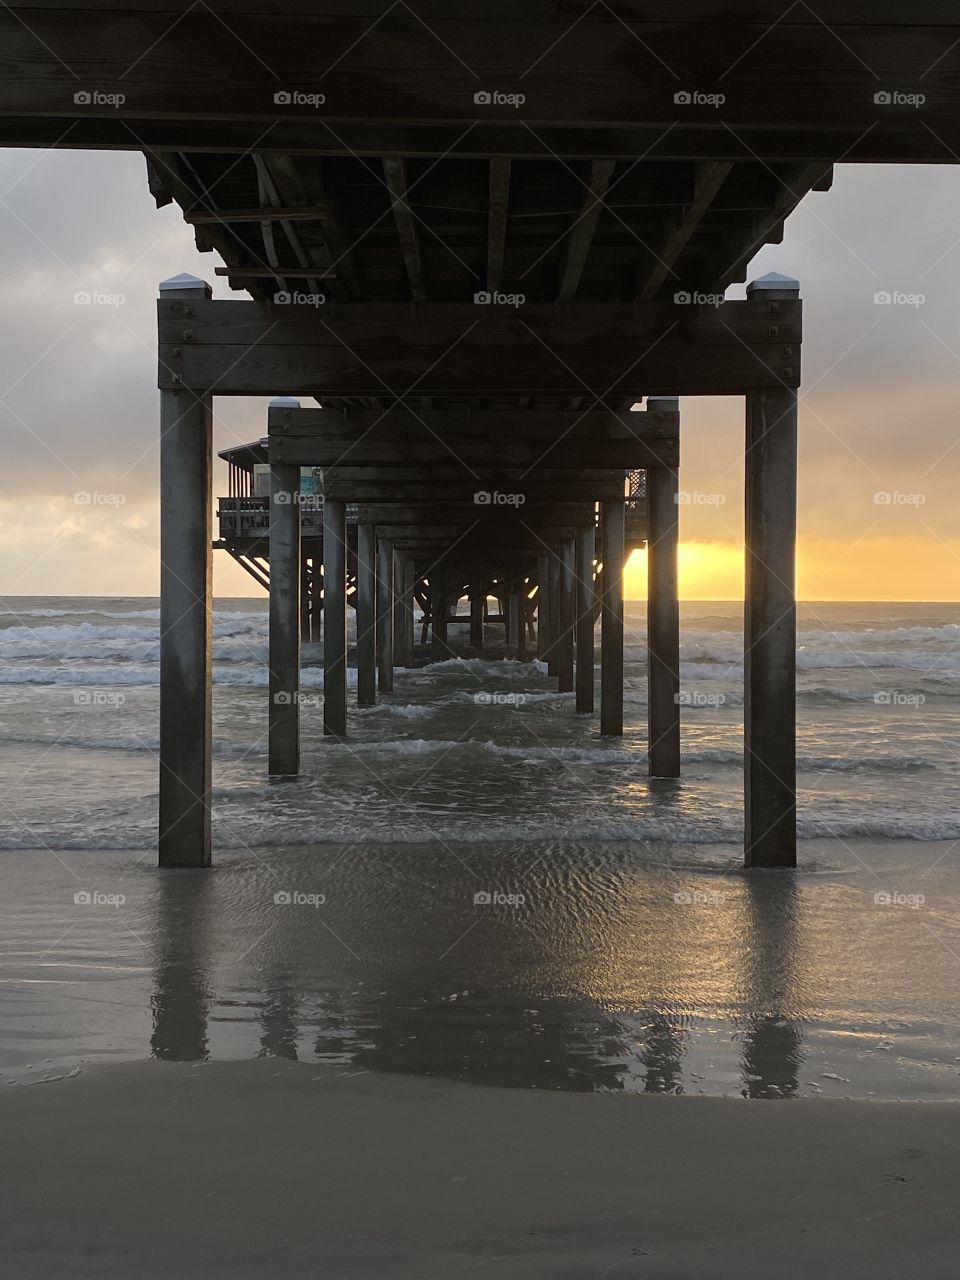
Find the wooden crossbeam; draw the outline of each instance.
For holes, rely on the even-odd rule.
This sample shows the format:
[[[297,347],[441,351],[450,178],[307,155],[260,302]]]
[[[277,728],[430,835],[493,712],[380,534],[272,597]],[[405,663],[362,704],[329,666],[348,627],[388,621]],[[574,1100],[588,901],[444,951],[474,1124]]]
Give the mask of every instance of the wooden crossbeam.
[[[388,156],[383,159],[384,178],[391,197],[393,212],[412,297],[416,301],[422,301],[426,296],[423,274],[423,266],[418,226],[407,199],[406,161],[402,156]]]
[[[498,293],[502,284],[510,186],[511,164],[510,158],[495,158],[490,161],[489,172],[489,204],[488,215],[486,288],[492,294]]]
[[[616,162],[611,160],[597,160],[592,163],[590,183],[585,195],[582,210],[567,235],[563,270],[558,296],[558,301],[569,301],[575,296],[603,209],[603,198],[608,188],[616,167]]]
[[[651,264],[640,282],[637,296],[642,302],[653,299],[670,276],[674,278],[673,268],[709,209],[733,167],[731,162],[704,162],[697,166],[692,200],[679,217],[671,217],[664,226],[659,239],[651,248]]]
[[[751,220],[747,228],[731,235],[728,239],[714,254],[712,260],[716,265],[717,273],[711,283],[715,286],[744,280],[751,260],[764,244],[781,241],[784,221],[810,190],[826,190],[832,181],[832,167],[821,162],[795,167],[782,178],[775,198],[769,207]]]
[[[630,306],[574,303],[563,306],[500,307],[434,303],[413,308],[388,304],[346,304],[338,309],[228,302],[165,300],[158,302],[161,389],[187,387],[224,394],[379,396],[398,401],[408,396],[589,395],[610,402],[633,395],[738,394],[750,388],[799,385],[800,300],[766,303],[760,297],[707,308],[658,301]]]
[[[510,507],[504,513],[498,508],[495,516],[491,516],[490,508],[472,502],[437,504],[425,503],[414,505],[397,502],[361,503],[357,505],[356,522],[380,525],[428,527],[434,525],[456,526],[480,522],[487,528],[493,518],[501,529],[511,523],[522,526],[557,525],[581,525],[594,523],[594,503],[525,502],[521,509]]]
[[[321,437],[343,443],[373,437],[398,444],[420,436],[453,442],[501,437],[540,443],[578,439],[599,441],[638,439],[649,440],[676,439],[679,433],[679,412],[661,409],[662,401],[654,403],[656,408],[634,411],[629,409],[543,410],[458,410],[414,409],[402,403],[379,409],[350,409],[345,411],[305,408],[270,407],[268,411],[268,432],[294,438]]]
[[[679,445],[677,439],[649,440],[626,437],[616,440],[592,440],[582,437],[546,444],[502,437],[461,436],[441,440],[427,433],[421,432],[399,443],[384,442],[374,437],[349,438],[345,443],[336,437],[271,435],[270,462],[287,462],[322,468],[338,466],[409,466],[417,464],[421,469],[458,463],[467,473],[478,467],[497,465],[528,469],[545,466],[578,470],[590,466],[628,470],[679,465]]]
[[[525,153],[544,155],[545,125],[561,126],[580,135],[585,154],[611,156],[595,132],[600,125],[649,126],[652,140],[675,118],[672,145],[682,154],[688,124],[704,125],[727,154],[700,152],[700,158],[741,158],[753,129],[779,130],[796,155],[842,155],[844,145],[869,130],[872,144],[894,150],[898,134],[918,141],[930,130],[930,153],[947,160],[957,140],[960,93],[950,52],[960,34],[955,5],[934,0],[903,5],[847,0],[833,4],[822,21],[812,7],[757,0],[720,13],[709,5],[646,8],[634,0],[618,4],[616,21],[605,4],[583,12],[571,36],[571,14],[546,0],[530,5],[456,5],[427,18],[400,5],[388,13],[367,3],[287,8],[282,17],[268,5],[213,0],[213,5],[139,0],[14,1],[0,9],[0,34],[5,72],[0,88],[0,114],[27,124],[54,121],[51,138],[62,137],[66,118],[86,126],[68,145],[116,145],[125,124],[152,123],[152,138],[134,129],[124,146],[161,145],[201,150],[215,139],[239,153],[237,141],[221,134],[223,124],[245,123],[244,136],[261,151],[296,150],[294,127],[307,146],[346,151],[359,141],[340,126],[361,121],[380,134],[379,155],[397,139],[397,154],[423,154],[415,138],[437,124],[451,143],[476,122],[495,135],[511,120],[519,137],[527,120],[536,126]],[[476,65],[497,70],[505,88],[527,71],[525,105],[473,104]],[[924,110],[879,111],[873,99],[878,85],[921,87],[927,99]],[[729,90],[728,112],[735,135],[717,125],[724,113],[708,103],[673,106],[677,88],[722,88]],[[124,103],[74,102],[78,84],[103,92],[127,90]],[[320,104],[307,94],[276,100],[285,87],[319,84],[327,99]],[[826,154],[808,150],[812,130],[832,146]],[[27,146],[24,134],[12,128],[1,140]],[[136,90],[121,76],[136,65]],[[230,13],[228,32],[211,11]],[[428,151],[444,154],[435,136]],[[768,145],[766,156],[784,155]]]
[[[344,501],[367,504],[398,502],[405,504],[434,504],[440,501],[458,504],[475,504],[481,512],[485,507],[510,510],[523,508],[528,503],[585,503],[622,498],[624,494],[624,472],[580,472],[573,479],[569,473],[523,473],[485,470],[472,477],[460,469],[436,469],[426,474],[415,469],[383,468],[331,468],[324,473],[324,495]],[[519,495],[523,502],[508,503],[499,499],[509,496],[515,499]],[[484,497],[477,501],[477,495],[489,495],[489,501]]]

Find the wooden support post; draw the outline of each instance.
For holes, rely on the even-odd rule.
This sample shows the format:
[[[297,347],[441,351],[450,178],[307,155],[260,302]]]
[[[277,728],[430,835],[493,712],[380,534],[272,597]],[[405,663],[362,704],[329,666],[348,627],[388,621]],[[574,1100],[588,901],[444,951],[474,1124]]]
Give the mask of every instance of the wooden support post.
[[[481,654],[483,646],[483,627],[484,591],[482,567],[476,563],[472,566],[471,581],[470,604],[470,642],[471,648],[477,655]]]
[[[797,390],[785,387],[747,392],[746,402],[744,716],[745,756],[745,864],[754,867],[792,867],[796,865],[796,623],[795,584],[797,467]],[[773,301],[799,298],[799,283],[782,277],[767,277],[748,286],[748,296]]]
[[[300,635],[302,643],[310,643],[310,603],[309,580],[309,570],[306,558],[301,555],[300,570],[299,611]]]
[[[395,550],[394,558],[392,623],[393,631],[393,658],[394,668],[408,666],[405,656],[405,618],[403,606],[405,561],[408,557],[406,552]]]
[[[324,625],[324,733],[331,736],[346,737],[347,636],[346,581],[346,510],[344,502],[325,497],[323,509]]]
[[[679,538],[678,473],[675,468],[650,468],[646,474],[648,518],[647,680],[648,684],[648,772],[652,777],[676,777],[680,775],[680,641],[678,587],[678,548]]]
[[[160,867],[207,867],[211,860],[211,816],[210,807],[212,730],[211,651],[212,617],[212,397],[185,391],[161,391],[160,643],[159,860]],[[211,297],[209,286],[198,280],[178,278],[160,285],[162,297]]]
[[[594,710],[594,610],[595,606],[594,591],[595,525],[584,526],[578,531],[576,551],[576,712],[584,714],[592,714]]]
[[[311,574],[310,578],[311,588],[311,642],[318,645],[321,640],[322,596],[322,570],[321,557],[315,553],[311,556]]]
[[[601,523],[603,572],[601,609],[601,735],[620,736],[623,731],[623,654],[624,620],[622,591],[625,542],[625,505],[623,500],[608,500],[601,503]]]
[[[548,554],[539,554],[537,561],[537,578],[538,582],[537,601],[537,655],[540,660],[547,661],[550,643],[549,630],[549,562],[550,558]]]
[[[356,632],[358,705],[370,706],[376,703],[376,534],[375,525],[361,523],[358,527],[356,616]]]
[[[294,775],[299,772],[299,718],[301,625],[300,612],[301,567],[300,548],[299,466],[274,463],[271,467],[269,628],[269,704],[268,767],[272,776]]]
[[[549,592],[548,597],[549,627],[549,642],[546,657],[549,676],[557,676],[559,672],[560,596],[560,559],[554,550],[548,557],[548,574]]]
[[[504,600],[507,613],[505,636],[507,646],[515,650],[519,649],[521,616],[519,595],[515,589],[511,589],[506,593]]]
[[[415,601],[416,569],[413,554],[404,557],[404,589],[402,607],[402,613],[404,620],[405,639],[404,644],[404,666],[411,667],[413,663],[415,639],[415,618],[414,611]]]
[[[529,601],[528,600],[528,581],[526,575],[521,575],[518,584],[518,589],[516,597],[518,614],[517,657],[519,661],[526,661],[528,648],[527,633]]]
[[[381,692],[392,692],[394,659],[393,636],[394,576],[394,548],[390,541],[378,538],[377,578],[377,656],[378,686]]]
[[[432,618],[432,634],[431,655],[434,661],[443,660],[450,656],[447,640],[447,607],[445,573],[442,561],[437,561],[429,571],[430,594]]]
[[[574,688],[575,588],[575,542],[571,539],[565,539],[560,546],[559,559],[559,626],[557,638],[558,687],[560,692],[572,692]]]

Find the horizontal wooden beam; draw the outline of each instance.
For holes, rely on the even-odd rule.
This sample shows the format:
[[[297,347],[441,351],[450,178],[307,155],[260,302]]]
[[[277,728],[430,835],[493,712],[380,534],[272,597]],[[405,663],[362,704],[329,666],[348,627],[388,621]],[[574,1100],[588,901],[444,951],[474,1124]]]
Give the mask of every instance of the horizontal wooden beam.
[[[330,468],[324,474],[324,493],[331,498],[362,504],[397,502],[405,504],[435,503],[476,504],[478,508],[521,509],[528,503],[578,503],[617,499],[624,495],[624,472],[582,472],[571,478],[569,473],[516,473],[483,471],[473,478],[461,470],[437,470],[426,476],[412,469],[406,473],[364,468]]]
[[[347,304],[337,310],[250,302],[162,300],[158,302],[160,387],[226,394],[385,396],[398,401],[410,396],[570,395],[612,400],[649,394],[738,394],[752,388],[799,385],[800,301],[769,302],[759,297],[715,306],[656,301],[628,306],[574,303],[556,307],[537,305],[522,308],[432,303],[411,308],[398,304]]]
[[[405,466],[419,465],[420,469],[455,464],[471,475],[478,468],[498,465],[530,469],[545,466],[577,470],[590,466],[626,470],[676,466],[679,462],[679,443],[676,439],[648,440],[628,437],[618,440],[592,440],[577,438],[550,443],[528,442],[504,437],[439,439],[424,431],[402,443],[385,443],[366,437],[344,442],[324,437],[290,437],[282,433],[271,435],[270,456],[272,462],[327,468],[345,465],[354,467]]]
[[[425,124],[420,121],[345,122],[331,119],[332,131],[318,129],[316,121],[281,118],[268,130],[260,120],[139,116],[26,115],[0,111],[0,146],[12,148],[137,151],[142,149],[237,156],[267,151],[291,155],[378,158],[387,150],[404,152],[408,158],[488,159],[492,157],[541,160],[548,154],[570,161],[591,160],[598,154],[635,162],[639,154],[649,161],[670,162],[711,160],[753,162],[759,155],[767,163],[842,163],[953,164],[960,149],[960,110],[933,133],[922,125],[919,112],[880,118],[872,128],[850,126],[841,118],[840,124],[792,129],[759,123],[721,129],[717,118],[670,121],[676,127],[654,124],[581,127],[575,122],[538,125],[533,132],[513,118],[468,129],[467,124]]]
[[[236,265],[224,267],[218,266],[214,268],[215,275],[237,278],[262,279],[310,278],[317,279],[336,279],[337,273],[335,269],[314,267],[310,265],[294,264],[290,265],[279,265],[275,268],[271,267]]]
[[[464,411],[412,408],[400,403],[381,409],[352,409],[345,411],[328,409],[269,407],[267,428],[271,436],[284,436],[291,440],[318,437],[345,445],[372,437],[394,445],[424,436],[450,442],[505,437],[543,445],[573,439],[601,441],[677,439],[679,434],[679,412],[661,409],[662,400],[651,409],[515,410],[468,409]]]
[[[152,120],[167,128],[162,145],[183,149],[184,128],[247,121],[260,150],[287,150],[289,122],[318,137],[329,123],[343,153],[350,144],[339,125],[397,126],[407,141],[419,122],[450,126],[454,137],[472,125],[524,122],[538,136],[547,125],[563,125],[584,134],[606,124],[683,128],[694,120],[722,138],[724,117],[737,133],[757,125],[798,134],[813,128],[855,138],[880,123],[887,135],[931,133],[956,138],[960,91],[950,53],[960,34],[956,5],[881,6],[882,20],[868,17],[865,4],[849,9],[853,20],[843,24],[832,6],[821,21],[809,5],[733,4],[712,13],[701,7],[698,22],[639,10],[636,4],[597,5],[586,11],[518,7],[506,21],[473,5],[455,5],[428,21],[404,5],[373,14],[354,8],[335,16],[326,5],[279,15],[264,4],[231,9],[227,26],[209,4],[165,4],[159,9],[100,3],[38,7],[23,0],[0,9],[0,42],[4,57],[0,112],[25,120],[40,118],[84,122],[104,146],[120,125]],[[892,105],[886,116],[873,99],[879,87],[923,91],[925,111]],[[725,91],[727,108],[692,97]],[[523,92],[525,102],[498,101],[493,93]],[[411,152],[384,140],[378,154]],[[732,135],[724,144],[731,155],[743,154]],[[692,101],[675,103],[675,94],[686,90]],[[90,93],[90,101],[74,102],[76,93]],[[592,155],[609,156],[600,144]]]
[[[546,524],[580,525],[593,523],[594,517],[594,503],[525,502],[521,510],[511,506],[506,512],[470,501],[457,504],[362,503],[357,505],[356,522],[379,525],[425,527],[435,525],[460,525],[480,522],[485,528],[494,523],[501,528],[521,522],[535,526]]]

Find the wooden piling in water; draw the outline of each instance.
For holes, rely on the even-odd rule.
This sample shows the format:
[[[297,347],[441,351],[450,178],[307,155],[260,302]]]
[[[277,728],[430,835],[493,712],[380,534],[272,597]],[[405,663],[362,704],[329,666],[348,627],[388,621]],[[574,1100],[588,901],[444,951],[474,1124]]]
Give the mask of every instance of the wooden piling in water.
[[[300,653],[302,622],[300,614],[302,571],[300,551],[301,531],[299,498],[300,468],[289,464],[272,464],[271,479],[269,548],[270,554],[269,619],[269,703],[268,766],[271,776],[297,775],[300,765]]]
[[[592,714],[594,710],[594,621],[595,601],[594,584],[595,526],[591,524],[578,529],[576,544],[576,571],[575,578],[576,614],[576,712],[583,714]]]
[[[796,865],[796,612],[795,585],[797,473],[797,390],[786,386],[749,391],[746,396],[744,690],[745,865],[759,867],[792,867]],[[770,304],[799,297],[799,282],[769,277],[748,285],[748,298],[764,299]]]
[[[356,600],[357,701],[359,706],[370,706],[376,703],[377,668],[376,645],[376,587],[377,575],[375,526],[365,523],[357,526],[357,577]]]
[[[346,568],[346,510],[344,502],[325,497],[323,508],[324,614],[324,733],[330,736],[346,737],[347,639]]]
[[[160,490],[160,692],[159,863],[161,867],[205,867],[211,863],[210,799],[212,751],[212,399],[185,389],[161,391]],[[166,282],[160,286],[163,298],[211,298],[211,289],[202,280]]]
[[[620,736],[623,731],[623,647],[624,625],[623,600],[623,570],[625,545],[624,500],[605,500],[601,505],[601,523],[603,570],[601,609],[601,735]]]

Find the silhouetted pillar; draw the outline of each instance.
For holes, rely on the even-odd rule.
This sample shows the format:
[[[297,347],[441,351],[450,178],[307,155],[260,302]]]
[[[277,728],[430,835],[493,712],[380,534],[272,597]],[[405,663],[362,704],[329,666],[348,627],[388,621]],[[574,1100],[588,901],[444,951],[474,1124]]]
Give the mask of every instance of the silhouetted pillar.
[[[537,656],[543,661],[547,661],[550,644],[549,621],[549,564],[550,558],[548,554],[540,554],[537,560],[537,579],[538,583],[537,598]]]
[[[678,471],[674,468],[659,467],[647,469],[646,480],[649,525],[648,535],[647,668],[648,694],[648,767],[651,777],[675,777],[680,775],[680,644],[678,588]]]
[[[748,866],[791,867],[796,865],[796,629],[795,582],[797,470],[797,390],[785,386],[748,392],[746,399],[745,539],[746,543],[744,701],[745,769],[745,861]],[[799,283],[774,276],[748,285],[748,297],[771,302],[799,297]]]
[[[212,622],[212,397],[184,391],[161,391],[160,488],[160,699],[159,864],[163,867],[206,867],[211,861],[210,804],[212,729],[211,648]],[[160,284],[162,298],[208,299],[213,295],[207,284],[189,276]]]
[[[557,676],[559,672],[560,601],[560,560],[556,551],[552,551],[548,558],[548,571],[549,593],[548,597],[549,625],[549,644],[546,658],[549,676]]]
[[[432,618],[432,640],[431,653],[434,660],[443,660],[449,656],[447,637],[447,608],[445,572],[443,562],[437,562],[431,568],[429,577]]]
[[[376,534],[374,525],[365,523],[358,525],[356,607],[356,633],[358,706],[373,706],[376,701]]]
[[[478,654],[482,651],[483,643],[483,615],[484,593],[482,567],[474,563],[471,574],[470,613],[470,646]]]
[[[590,714],[594,712],[594,588],[595,526],[591,524],[578,529],[576,547],[576,712]]]
[[[393,688],[393,669],[394,663],[393,640],[394,566],[394,549],[392,543],[383,539],[378,539],[377,579],[377,655],[378,685],[381,692],[391,692]]]
[[[408,666],[405,656],[405,616],[403,604],[405,563],[408,554],[394,549],[392,629],[393,639],[393,668]]]
[[[346,574],[346,507],[343,501],[325,498],[323,508],[324,618],[324,731],[327,735],[344,737],[346,732],[347,641]]]
[[[614,736],[623,735],[623,649],[624,627],[623,596],[623,572],[625,545],[625,505],[623,500],[609,500],[601,503],[601,527],[603,566],[601,611],[601,734]]]
[[[575,541],[567,538],[561,544],[559,550],[559,627],[557,639],[558,688],[560,692],[572,692],[574,687],[575,589]]]
[[[416,571],[414,558],[412,553],[404,556],[403,580],[404,586],[402,605],[402,614],[404,621],[405,638],[404,643],[404,665],[408,667],[412,666],[414,653],[415,635],[415,618],[414,613],[415,599]]]
[[[509,590],[505,596],[504,601],[507,613],[506,639],[507,645],[515,650],[519,649],[521,619],[520,600],[514,584],[513,589]]]
[[[269,715],[268,766],[270,775],[294,775],[300,768],[299,714],[301,625],[300,612],[301,565],[300,548],[299,466],[285,463],[271,466],[269,625]]]

